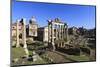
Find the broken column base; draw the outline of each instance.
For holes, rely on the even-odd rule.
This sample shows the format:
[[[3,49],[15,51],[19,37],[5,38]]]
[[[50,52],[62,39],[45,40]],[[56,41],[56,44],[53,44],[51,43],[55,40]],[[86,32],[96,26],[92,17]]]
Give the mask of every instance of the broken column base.
[[[38,56],[34,50],[33,52],[33,56],[32,57],[34,62],[37,61],[37,56]]]
[[[25,55],[28,59],[29,54],[28,49],[24,48],[26,55]]]
[[[18,44],[16,44],[16,48],[20,47],[20,45]]]
[[[23,47],[26,54],[27,59],[29,55],[29,52],[27,48],[27,45],[25,43],[24,47]]]
[[[53,50],[54,52],[56,48],[54,43],[52,43]]]

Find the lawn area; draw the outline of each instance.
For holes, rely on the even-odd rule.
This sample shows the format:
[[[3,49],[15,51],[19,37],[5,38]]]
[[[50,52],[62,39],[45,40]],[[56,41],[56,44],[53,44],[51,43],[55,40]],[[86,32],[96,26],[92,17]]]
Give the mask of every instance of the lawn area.
[[[33,62],[33,64],[46,64],[47,63],[44,59],[40,58],[38,58],[37,61]]]
[[[90,60],[88,56],[82,55],[78,56],[72,55],[67,55],[67,58],[69,58],[76,61],[89,61]]]
[[[24,48],[20,47],[18,48],[11,48],[12,58],[12,59],[17,58],[23,57],[25,54]]]
[[[45,64],[46,62],[42,59],[39,57],[36,61],[32,61],[24,60],[24,65],[27,65],[34,64],[32,65],[37,64]],[[23,63],[22,62],[22,64],[23,64]]]
[[[18,48],[11,48],[12,54],[11,53],[12,59],[12,60],[17,59],[19,60],[17,62],[13,62],[12,65],[22,65],[25,64],[23,65],[32,64],[46,64],[47,62],[45,60],[38,56],[38,57],[37,61],[29,61],[26,59],[21,58],[26,55],[24,49],[25,48],[20,47]],[[30,55],[32,55],[32,51],[29,51]]]
[[[75,62],[86,61],[90,61],[90,57],[86,55],[81,54],[83,55],[70,55],[56,51],[56,53],[63,56],[66,60],[71,60],[68,62]]]

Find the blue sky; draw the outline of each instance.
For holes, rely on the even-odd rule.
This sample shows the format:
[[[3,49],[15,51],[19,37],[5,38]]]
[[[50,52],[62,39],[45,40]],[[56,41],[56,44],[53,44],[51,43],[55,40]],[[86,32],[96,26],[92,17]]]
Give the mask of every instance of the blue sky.
[[[21,2],[17,1],[17,2],[13,0],[12,1],[12,22],[14,22],[18,19],[22,18],[26,18],[28,24],[28,20],[31,19],[32,15],[33,16],[36,18],[38,25],[42,27],[42,26],[46,26],[48,24],[47,20],[51,19],[60,18],[61,21],[63,21],[69,25],[69,27],[73,26],[80,27],[82,26],[89,29],[92,28],[96,27],[95,26],[95,19],[96,21],[95,16],[95,6],[85,6],[79,5],[65,4],[67,5],[63,4],[53,4],[43,3],[27,2]]]

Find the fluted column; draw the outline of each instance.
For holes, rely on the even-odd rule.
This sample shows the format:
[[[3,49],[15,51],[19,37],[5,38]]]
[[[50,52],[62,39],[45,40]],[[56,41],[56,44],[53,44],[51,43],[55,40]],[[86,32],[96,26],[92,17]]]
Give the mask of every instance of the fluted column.
[[[16,27],[16,47],[17,47],[21,46],[19,44],[19,20],[17,20],[16,24],[17,22]]]
[[[61,33],[62,41],[61,42],[63,46],[61,47],[64,47],[64,41],[63,30],[64,25],[62,25],[61,28]]]
[[[48,39],[49,45],[52,41],[52,20],[48,20]]]
[[[59,26],[59,30],[58,28],[59,34],[59,41],[60,39],[60,24]]]
[[[57,25],[55,25],[56,27],[55,26],[56,34],[55,33],[56,42],[58,40],[58,36]]]
[[[53,51],[55,51],[55,47],[54,38],[54,24],[52,22],[52,41]]]
[[[63,41],[63,25],[61,25],[61,38]]]
[[[66,23],[65,28],[65,37],[67,40],[68,42],[68,27]]]
[[[23,20],[23,36],[22,34],[23,38],[23,41],[24,49],[26,53],[27,57],[29,55],[28,48],[27,50],[26,38],[26,22],[25,24],[26,20],[24,18]]]
[[[66,25],[64,25],[64,39],[66,40],[67,39],[66,36],[67,35],[66,32]]]
[[[64,26],[63,24],[62,31],[62,38],[64,41]]]
[[[50,30],[51,26],[48,22],[48,40],[49,44],[51,41],[50,37],[51,33],[51,28]]]
[[[60,33],[60,41],[61,47],[63,47],[62,40],[62,25],[60,25],[60,31],[59,29]]]
[[[61,42],[61,47],[63,47],[62,40],[62,25],[60,25],[60,35],[61,41],[60,44]]]

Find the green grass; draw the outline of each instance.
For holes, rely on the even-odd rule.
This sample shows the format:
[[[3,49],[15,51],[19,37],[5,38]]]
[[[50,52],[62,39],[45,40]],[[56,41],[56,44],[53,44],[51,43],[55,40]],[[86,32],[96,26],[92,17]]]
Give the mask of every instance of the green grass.
[[[45,60],[41,59],[36,59],[38,60],[32,63],[37,64],[46,64],[47,62]]]
[[[24,56],[25,54],[26,56],[24,49],[25,48],[20,47],[18,48],[11,48],[12,50],[12,60],[17,59],[19,59],[18,62],[14,62],[13,65],[16,65],[23,64],[22,61],[24,59],[20,58]],[[46,64],[47,63],[44,59],[40,58],[38,58],[37,61],[32,61],[34,62],[26,60],[24,61],[24,65],[31,64]],[[32,55],[32,51],[29,51],[29,54]],[[19,62],[20,62],[20,63],[19,64]]]
[[[20,47],[18,48],[11,48],[12,50],[12,58],[14,59],[15,58],[19,58],[24,56],[25,54],[24,48]]]
[[[89,61],[89,57],[84,55],[77,56],[73,55],[69,55],[66,57],[76,61]]]
[[[34,51],[29,50],[29,55],[32,55],[32,52]]]
[[[37,61],[25,61],[24,65],[36,64],[43,64],[47,63],[43,60],[38,58]]]

